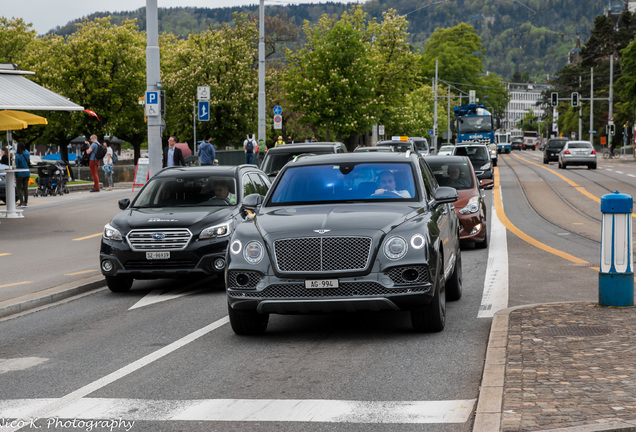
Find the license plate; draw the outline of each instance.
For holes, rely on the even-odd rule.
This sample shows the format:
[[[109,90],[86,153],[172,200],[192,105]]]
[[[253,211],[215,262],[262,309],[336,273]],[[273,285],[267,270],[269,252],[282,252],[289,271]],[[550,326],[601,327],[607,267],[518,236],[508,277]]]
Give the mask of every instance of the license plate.
[[[146,259],[151,260],[161,260],[170,259],[170,252],[146,252]]]
[[[309,289],[330,288],[339,288],[339,281],[336,279],[327,279],[325,280],[305,280],[305,287]]]

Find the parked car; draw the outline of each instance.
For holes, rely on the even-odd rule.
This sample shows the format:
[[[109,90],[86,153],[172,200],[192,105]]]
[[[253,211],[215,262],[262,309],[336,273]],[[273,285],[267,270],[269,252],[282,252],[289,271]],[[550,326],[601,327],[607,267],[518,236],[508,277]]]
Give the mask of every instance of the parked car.
[[[359,146],[354,149],[354,152],[391,152],[395,151],[393,147],[389,146]]]
[[[494,179],[493,165],[491,160],[490,153],[485,144],[473,143],[461,143],[463,144],[456,145],[453,154],[457,156],[467,156],[471,161],[476,175],[479,180],[488,179]]]
[[[380,141],[375,145],[379,147],[385,146],[389,146],[393,147],[395,151],[400,152],[405,152],[409,151],[419,153],[416,146],[414,142],[410,140],[383,140],[385,141]]]
[[[434,157],[425,157],[426,161],[432,170],[439,185],[452,187],[457,190],[459,197],[458,201],[454,204],[455,210],[461,224],[460,239],[463,243],[474,243],[476,248],[488,248],[488,240],[487,207],[482,189],[491,188],[493,184],[493,180],[487,179],[480,182],[476,177],[470,161],[466,156],[438,156]]]
[[[312,142],[310,143],[294,143],[276,147],[269,148],[265,156],[261,165],[261,169],[267,174],[272,182],[284,165],[295,158],[300,155],[312,155],[336,153],[343,153],[347,152],[346,146],[340,142]]]
[[[544,146],[543,155],[543,163],[548,164],[552,161],[559,161],[559,154],[569,139],[565,138],[553,138],[548,140],[547,144]]]
[[[565,170],[567,166],[580,165],[584,165],[591,169],[597,169],[597,155],[590,141],[568,141],[559,154],[558,159],[558,167]]]
[[[452,153],[454,149],[454,145],[446,145],[440,147],[437,153],[437,155],[441,156],[446,155],[452,155]]]
[[[100,267],[110,290],[114,292],[124,292],[130,289],[134,279],[180,278],[194,276],[222,275],[226,266],[226,252],[230,236],[235,228],[246,216],[242,204],[244,196],[252,194],[265,195],[271,185],[265,173],[252,165],[231,166],[179,167],[165,168],[150,179],[132,201],[126,198],[119,201],[120,212],[104,227],[100,253]]]
[[[254,213],[253,219],[245,221],[237,227],[230,241],[226,279],[229,318],[233,331],[240,335],[265,333],[271,313],[284,314],[371,311],[409,311],[414,331],[442,331],[446,321],[446,300],[460,299],[462,273],[459,240],[459,222],[451,204],[459,198],[455,189],[438,185],[427,163],[416,153],[379,152],[364,154],[351,152],[347,154],[321,155],[298,159],[283,168],[266,197],[255,195],[246,197],[243,207]]]
[[[428,141],[428,139],[423,137],[408,137],[408,139],[414,142],[419,153],[423,156],[428,156],[430,153],[430,149]]]
[[[523,138],[513,138],[511,142],[511,150],[521,150],[525,148]]]

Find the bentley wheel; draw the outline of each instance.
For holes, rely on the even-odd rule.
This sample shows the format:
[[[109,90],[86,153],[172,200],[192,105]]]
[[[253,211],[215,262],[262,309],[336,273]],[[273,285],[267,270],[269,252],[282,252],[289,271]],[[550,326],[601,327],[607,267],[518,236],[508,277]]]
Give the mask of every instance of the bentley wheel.
[[[133,278],[129,277],[113,276],[105,276],[108,288],[113,292],[120,293],[129,291],[131,287],[133,282]]]
[[[419,332],[438,332],[443,330],[445,326],[446,297],[443,272],[439,266],[438,271],[438,280],[435,288],[435,293],[431,302],[425,308],[411,311],[411,321],[414,331]]]
[[[249,310],[235,310],[228,302],[228,313],[232,330],[238,335],[259,335],[265,333],[269,319],[269,314],[264,314]]]

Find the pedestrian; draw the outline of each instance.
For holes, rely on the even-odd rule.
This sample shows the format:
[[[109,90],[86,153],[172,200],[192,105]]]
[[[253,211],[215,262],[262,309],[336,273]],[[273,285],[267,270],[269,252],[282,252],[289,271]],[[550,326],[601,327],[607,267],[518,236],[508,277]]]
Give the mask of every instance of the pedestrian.
[[[17,198],[19,199],[19,203],[18,207],[26,207],[28,200],[28,185],[30,177],[30,154],[26,149],[26,145],[20,141],[17,147],[17,152],[15,156],[15,166],[17,170],[27,169],[27,171],[17,171],[15,174]]]
[[[254,154],[258,152],[258,145],[254,139],[254,134],[248,134],[247,138],[244,142],[243,145],[246,158],[246,164],[253,164],[254,160]]]
[[[90,142],[87,140],[85,140],[81,147],[81,156],[76,162],[77,165],[81,167],[82,166],[89,166],[89,164],[90,154],[86,152],[90,147]]]
[[[292,144],[293,142],[291,135],[289,135],[286,141],[286,144]]]
[[[104,142],[103,145],[107,148],[107,152],[103,159],[103,164],[102,168],[105,174],[108,184],[108,191],[111,191],[113,186],[113,175],[114,171],[113,162],[113,150],[108,142]]]
[[[94,182],[93,187],[90,192],[100,192],[100,187],[98,169],[100,161],[97,157],[97,152],[100,145],[96,134],[91,134],[90,139],[91,143],[89,148],[85,151],[89,156],[89,165],[91,176]]]
[[[177,140],[175,136],[170,136],[168,140],[168,147],[164,149],[163,158],[163,167],[180,166],[185,166],[186,164],[182,152],[180,148],[176,147]]]
[[[282,136],[278,136],[277,141],[275,143],[274,147],[281,146],[287,144],[283,140]]]
[[[8,148],[5,146],[3,146],[1,150],[0,164],[9,165],[8,152]]]
[[[210,135],[206,135],[203,142],[199,146],[198,151],[198,155],[200,159],[201,166],[210,166],[214,164],[215,158],[215,150],[214,146],[211,142],[211,138]]]
[[[265,140],[259,140],[258,151],[258,163],[259,167],[260,167],[267,151],[267,148],[264,141]]]

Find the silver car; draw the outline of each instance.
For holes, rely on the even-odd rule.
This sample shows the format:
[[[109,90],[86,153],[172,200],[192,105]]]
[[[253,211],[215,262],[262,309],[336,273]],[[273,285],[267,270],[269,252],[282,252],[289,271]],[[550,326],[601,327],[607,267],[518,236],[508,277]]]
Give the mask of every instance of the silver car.
[[[597,169],[597,155],[590,141],[569,141],[564,146],[558,156],[558,165],[560,169],[564,169],[571,165],[585,165],[590,169]]]

